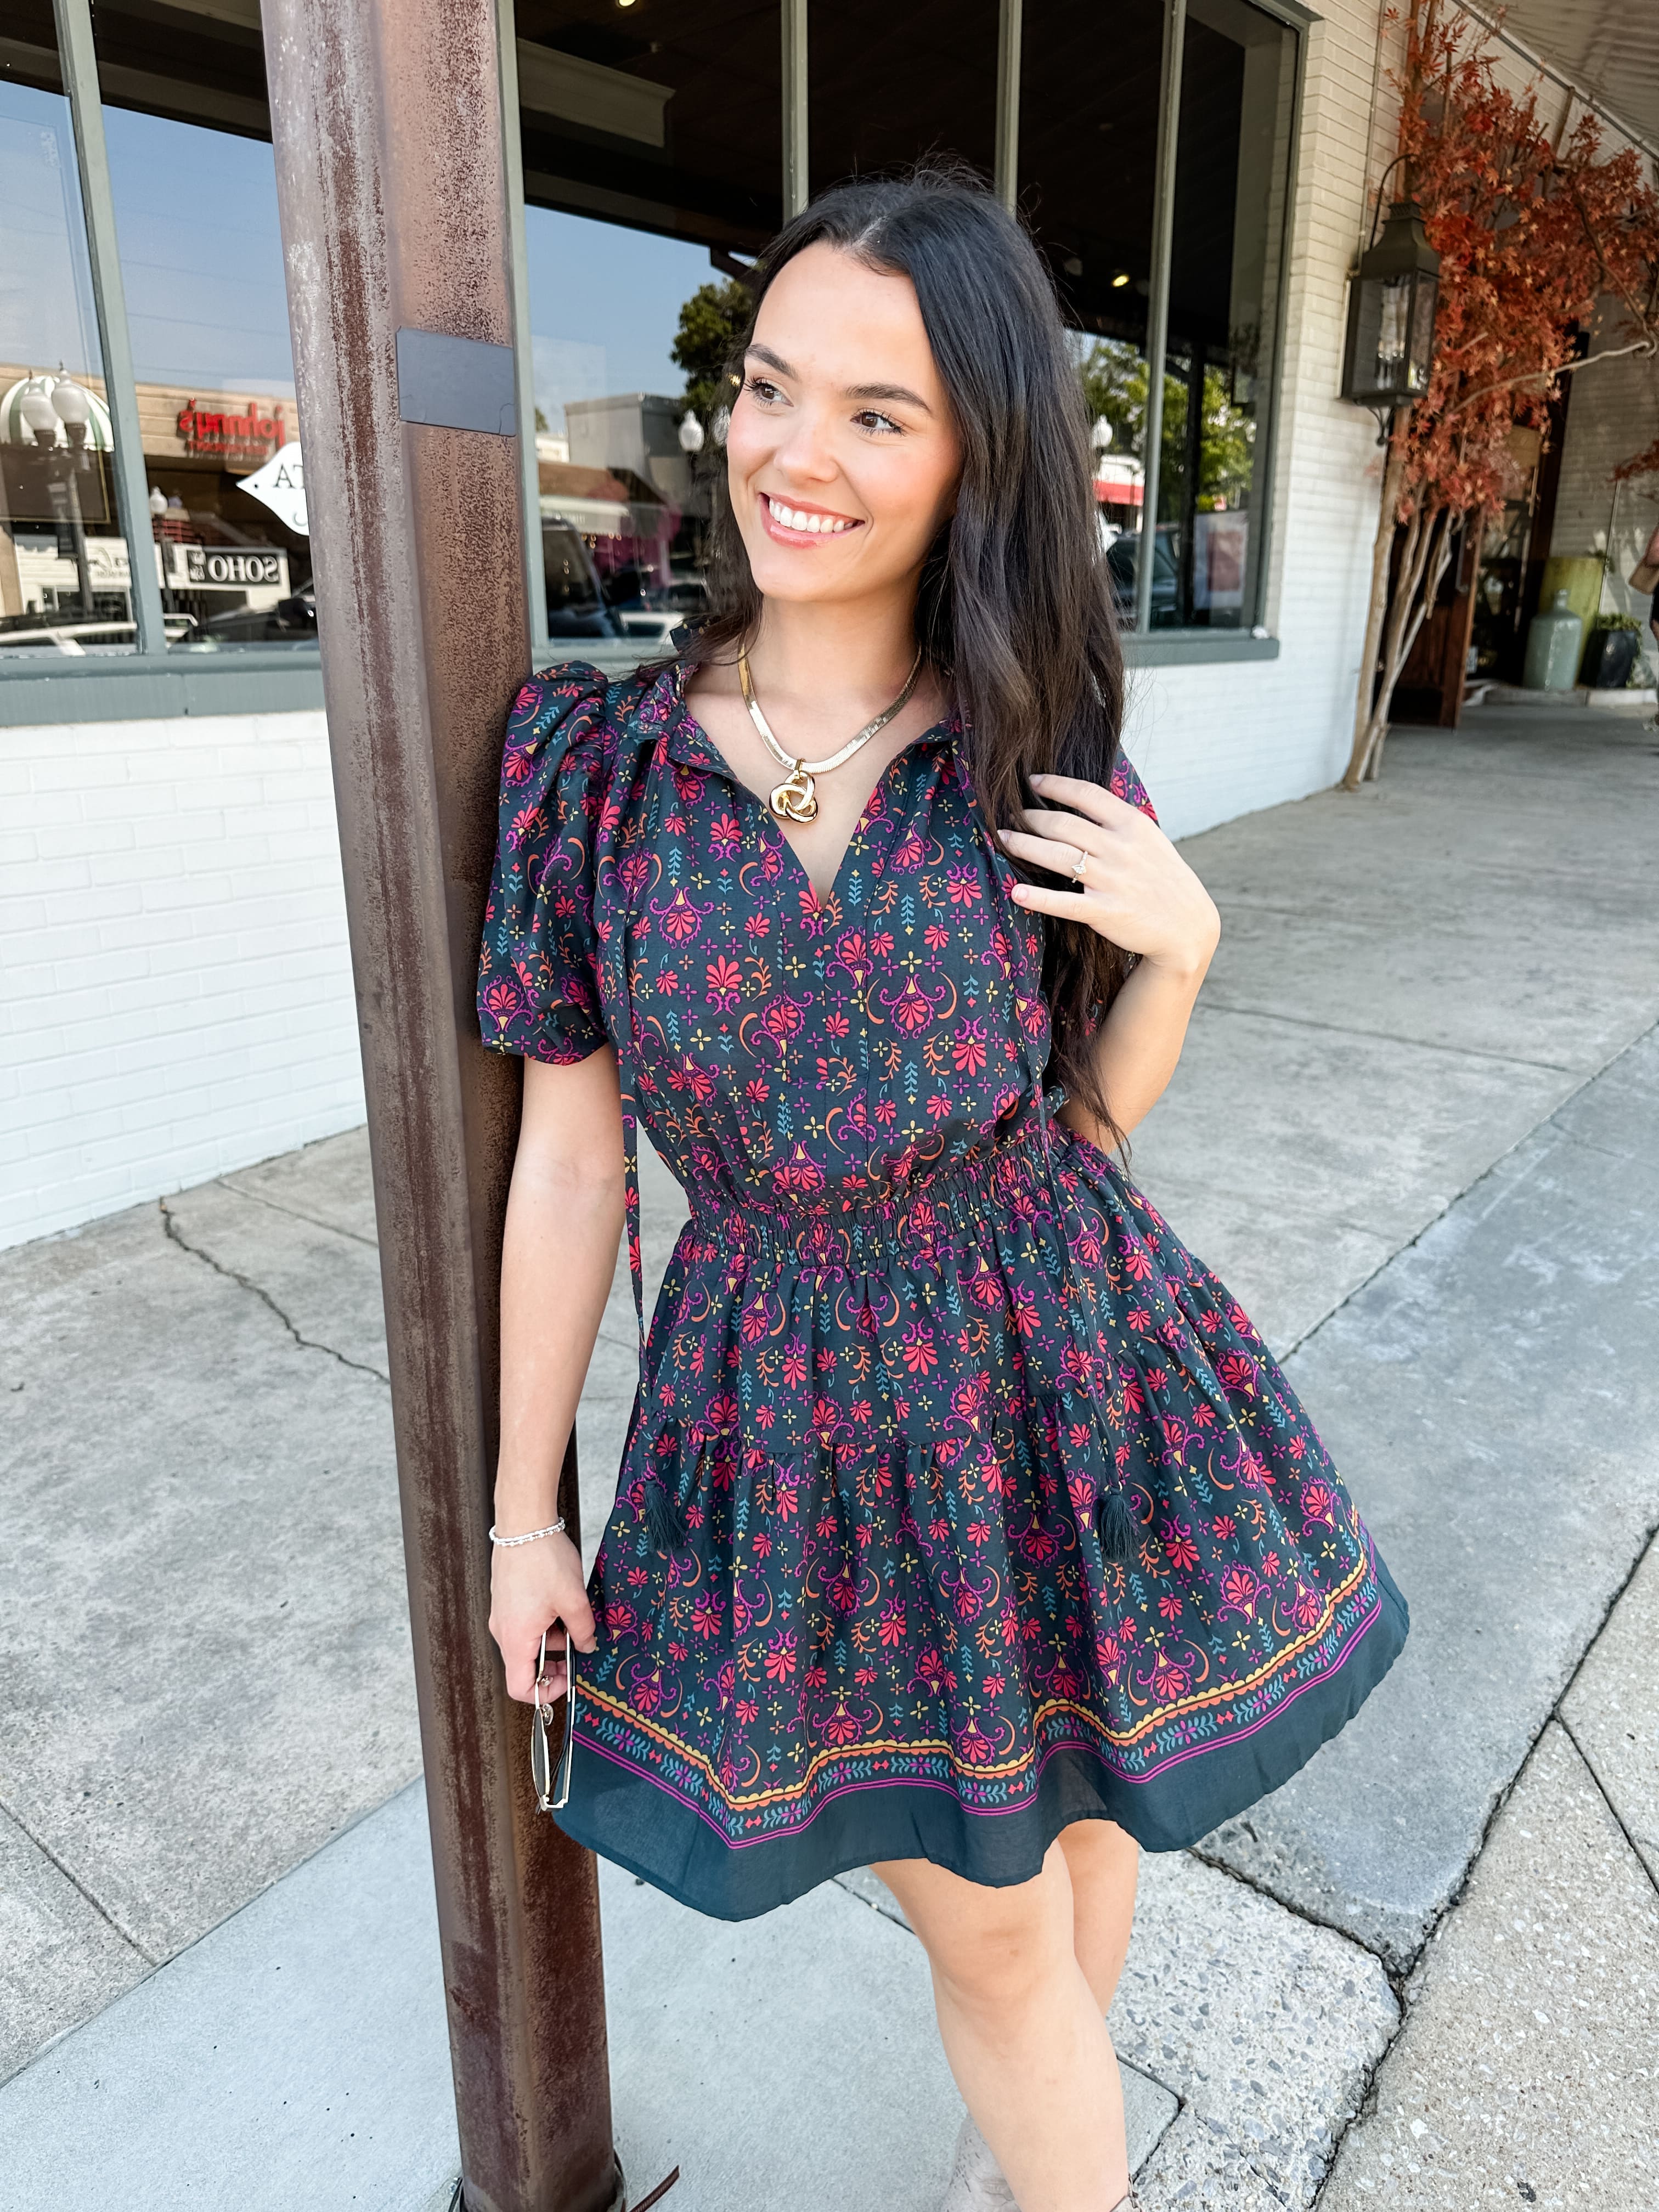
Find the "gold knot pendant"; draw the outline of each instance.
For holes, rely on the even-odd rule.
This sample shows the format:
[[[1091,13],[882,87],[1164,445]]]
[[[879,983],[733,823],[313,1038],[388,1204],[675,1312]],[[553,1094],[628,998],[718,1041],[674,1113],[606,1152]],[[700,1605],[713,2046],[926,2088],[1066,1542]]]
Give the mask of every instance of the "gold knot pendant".
[[[818,811],[814,777],[799,760],[795,762],[787,780],[771,791],[769,802],[770,811],[780,822],[805,823],[816,819]]]
[[[743,699],[754,726],[772,758],[788,771],[786,780],[769,792],[769,810],[780,823],[808,823],[815,819],[818,811],[815,778],[847,763],[901,711],[914,692],[923,660],[920,647],[903,689],[890,706],[829,757],[809,763],[802,757],[787,754],[773,732],[754,694],[746,650],[739,649],[737,665]]]

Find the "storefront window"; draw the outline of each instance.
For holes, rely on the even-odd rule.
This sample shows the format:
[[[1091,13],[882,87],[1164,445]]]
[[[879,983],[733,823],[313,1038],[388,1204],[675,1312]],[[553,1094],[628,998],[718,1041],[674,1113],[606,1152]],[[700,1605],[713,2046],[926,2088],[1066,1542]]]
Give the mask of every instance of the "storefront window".
[[[42,86],[0,80],[0,654],[37,659],[131,649],[133,641],[127,546],[119,531],[112,467],[113,452],[67,100]],[[49,11],[35,29],[34,75],[49,81],[57,75]]]
[[[240,646],[314,646],[317,623],[303,509],[292,495],[300,438],[270,145],[243,132],[263,117],[263,60],[255,10],[167,29],[169,75],[151,91],[137,83],[134,64],[142,52],[155,67],[151,11],[100,4],[95,21],[108,152],[151,514],[161,556],[162,604],[173,649],[202,653]],[[214,128],[185,118],[194,114],[241,128]]]
[[[1152,619],[1153,627],[1249,629],[1259,618],[1268,403],[1280,305],[1282,250],[1293,112],[1295,33],[1244,0],[1188,0],[1181,98]]]
[[[744,270],[781,221],[780,33],[776,5],[670,6],[667,0],[551,4],[520,0],[517,29],[541,531],[549,640],[635,637],[657,644],[702,604],[712,472],[723,465],[724,360],[748,313]]]
[[[897,167],[927,155],[964,161],[989,181],[995,160],[998,0],[925,0],[925,4],[892,5],[890,0],[814,0],[808,10],[809,171],[814,191],[853,177]]]
[[[1146,362],[1164,18],[1160,0],[1121,0],[1109,18],[1063,0],[1028,0],[1024,11],[1019,129],[1019,205],[1048,261],[1064,306],[1091,420],[1094,497],[1120,614],[1133,622],[1145,481],[1145,430],[1148,383]],[[1154,605],[1164,582],[1160,566],[1154,572]]]
[[[959,160],[986,178],[1016,148],[1015,197],[1059,288],[1091,428],[1091,483],[1102,544],[1127,627],[1147,587],[1152,629],[1249,629],[1261,618],[1270,416],[1293,126],[1297,33],[1249,0],[1187,0],[1178,116],[1163,114],[1164,0],[1122,0],[1105,15],[1073,0],[1023,0],[1017,112],[1001,111],[1000,0],[878,6],[871,0],[809,0],[804,10],[805,166],[813,189],[931,156]],[[723,450],[728,352],[749,312],[752,258],[783,222],[784,173],[800,174],[802,146],[785,147],[781,0],[516,0],[516,35],[544,627],[549,640],[660,642],[704,605],[709,528]],[[94,210],[118,241],[150,541],[172,652],[314,643],[315,619],[258,0],[100,0],[93,21],[113,204]],[[0,116],[0,654],[129,651],[137,638],[74,149],[49,0],[13,0]],[[1147,453],[1149,331],[1165,322],[1158,452]],[[1154,252],[1159,163],[1173,179],[1169,255]]]

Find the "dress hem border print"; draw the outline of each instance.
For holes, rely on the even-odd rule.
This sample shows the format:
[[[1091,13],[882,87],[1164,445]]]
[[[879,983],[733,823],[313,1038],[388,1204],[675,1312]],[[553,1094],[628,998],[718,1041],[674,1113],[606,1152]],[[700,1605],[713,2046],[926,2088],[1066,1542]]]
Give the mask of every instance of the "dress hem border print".
[[[832,1786],[805,1820],[781,1834],[732,1840],[648,1762],[594,1735],[593,1700],[579,1685],[570,1803],[556,1817],[566,1834],[695,1910],[728,1922],[752,1918],[794,1900],[824,1881],[875,1862],[922,1858],[986,1887],[1012,1887],[1036,1877],[1055,1837],[1079,1820],[1109,1819],[1150,1851],[1184,1850],[1294,1777],[1327,1741],[1342,1731],[1391,1667],[1407,1640],[1408,1610],[1385,1565],[1376,1559],[1372,1601],[1339,1657],[1292,1687],[1273,1710],[1227,1740],[1189,1745],[1156,1770],[1185,1760],[1194,1784],[1176,1800],[1148,1801],[1137,1780],[1115,1773],[1075,1738],[1058,1741],[1040,1759],[1037,1794],[1017,1807],[977,1810],[963,1804],[951,1781],[901,1782],[879,1776]],[[644,1819],[638,1802],[640,1783],[648,1785],[653,1804]],[[890,1755],[866,1749],[860,1755],[886,1765]],[[607,1713],[607,1735],[623,1734]]]

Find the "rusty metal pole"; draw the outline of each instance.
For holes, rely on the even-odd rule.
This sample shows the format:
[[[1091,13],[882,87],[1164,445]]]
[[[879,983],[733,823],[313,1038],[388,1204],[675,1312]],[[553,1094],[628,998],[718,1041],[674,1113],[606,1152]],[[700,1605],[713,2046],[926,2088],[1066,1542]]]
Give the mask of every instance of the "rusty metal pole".
[[[513,380],[513,319],[495,0],[263,0],[264,38],[329,722],[368,1096],[410,1599],[466,2205],[474,2212],[602,2212],[623,2200],[612,2148],[595,1863],[535,1809],[528,1785],[528,1716],[507,1700],[487,1626],[489,1502],[496,1437],[497,1292],[501,1226],[519,1109],[519,1069],[481,1048],[473,1013],[473,976],[494,844],[494,803],[505,709],[528,664],[524,528]],[[574,1455],[566,1466],[561,1509],[575,1513]]]

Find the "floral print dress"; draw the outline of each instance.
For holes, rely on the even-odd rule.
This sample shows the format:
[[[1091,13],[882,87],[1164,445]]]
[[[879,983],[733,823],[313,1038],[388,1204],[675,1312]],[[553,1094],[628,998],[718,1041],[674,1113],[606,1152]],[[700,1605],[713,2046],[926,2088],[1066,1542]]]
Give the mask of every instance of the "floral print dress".
[[[567,1831],[702,1911],[743,1918],[869,1860],[922,1856],[988,1885],[1031,1878],[1058,1831],[1077,1818],[1109,1817],[1152,1849],[1183,1847],[1286,1779],[1353,1714],[1404,1644],[1407,1610],[1310,1424],[1243,1311],[1109,1157],[1053,1119],[1039,919],[1022,911],[973,799],[960,723],[941,722],[895,759],[867,803],[828,899],[687,709],[675,670],[614,681],[577,664],[530,682],[511,711],[502,767],[500,843],[483,940],[477,1007],[487,1045],[561,1064],[613,1048],[629,1139],[629,1249],[639,1286],[635,1116],[686,1189],[691,1207],[654,1310],[615,1503],[591,1580],[599,1647],[574,1662]],[[1123,761],[1113,788],[1148,805]]]

